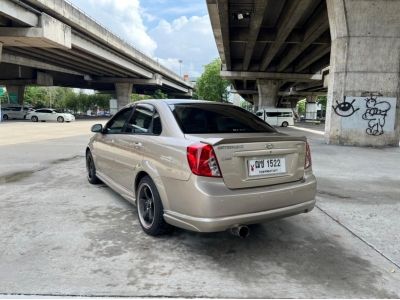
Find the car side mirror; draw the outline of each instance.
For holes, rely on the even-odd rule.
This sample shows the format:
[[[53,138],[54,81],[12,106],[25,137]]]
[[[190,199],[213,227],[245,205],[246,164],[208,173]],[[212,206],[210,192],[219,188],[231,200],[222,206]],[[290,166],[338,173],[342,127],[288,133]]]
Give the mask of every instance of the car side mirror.
[[[91,131],[95,133],[101,133],[103,132],[103,128],[102,124],[96,124],[91,127]]]

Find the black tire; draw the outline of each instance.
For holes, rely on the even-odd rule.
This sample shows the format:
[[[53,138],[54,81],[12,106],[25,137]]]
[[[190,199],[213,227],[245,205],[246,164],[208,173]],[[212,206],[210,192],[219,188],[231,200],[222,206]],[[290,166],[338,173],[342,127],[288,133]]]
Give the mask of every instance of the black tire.
[[[32,122],[38,122],[39,121],[37,116],[32,116],[31,119]]]
[[[101,180],[97,177],[96,172],[95,164],[91,153],[90,151],[87,151],[86,156],[86,160],[87,178],[90,184],[97,184],[101,183]]]
[[[9,118],[7,114],[4,114],[2,119],[4,120],[8,120]]]
[[[285,121],[284,121],[281,126],[284,127],[288,127],[289,125],[289,123]]]
[[[144,176],[140,181],[137,188],[136,195],[136,204],[139,222],[144,232],[149,235],[153,236],[157,236],[165,234],[171,231],[172,226],[166,223],[163,217],[163,213],[164,211],[163,207],[162,202],[157,189],[154,183],[149,176]]]
[[[64,122],[64,118],[61,116],[60,116],[57,118],[57,122],[62,123]]]

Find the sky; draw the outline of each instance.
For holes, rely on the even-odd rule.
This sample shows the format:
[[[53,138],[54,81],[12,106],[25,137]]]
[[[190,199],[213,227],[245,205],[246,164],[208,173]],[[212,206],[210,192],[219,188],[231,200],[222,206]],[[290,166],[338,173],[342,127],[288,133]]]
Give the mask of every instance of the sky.
[[[218,57],[218,53],[212,31],[205,0],[69,0],[76,6],[100,23],[127,41],[135,47],[149,56],[157,60],[162,64],[179,74],[181,64],[182,74],[188,74],[192,79],[200,76],[203,70],[203,66]]]

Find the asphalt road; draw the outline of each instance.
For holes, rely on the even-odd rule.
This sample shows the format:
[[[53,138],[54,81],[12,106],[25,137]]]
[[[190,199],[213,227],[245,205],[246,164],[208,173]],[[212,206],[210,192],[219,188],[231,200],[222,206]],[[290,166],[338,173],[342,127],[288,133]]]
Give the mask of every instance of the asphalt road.
[[[220,297],[285,298],[294,297],[365,298],[400,298],[399,212],[400,208],[400,150],[329,146],[323,143],[323,137],[317,128],[307,132],[290,128],[286,132],[298,135],[306,134],[311,141],[314,169],[318,179],[318,205],[312,212],[251,227],[251,236],[243,241],[225,232],[214,234],[199,234],[177,229],[172,235],[153,239],[142,232],[138,223],[135,208],[105,186],[93,186],[87,183],[84,164],[84,149],[90,135],[89,131],[90,123],[82,121],[70,124],[47,124],[16,123],[0,124],[0,295],[18,294],[33,295]]]

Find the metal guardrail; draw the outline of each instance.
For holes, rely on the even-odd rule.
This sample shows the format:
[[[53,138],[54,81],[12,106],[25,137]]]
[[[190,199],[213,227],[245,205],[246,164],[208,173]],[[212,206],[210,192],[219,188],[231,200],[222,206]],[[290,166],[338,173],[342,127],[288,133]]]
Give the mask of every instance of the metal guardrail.
[[[97,25],[104,28],[113,35],[117,37],[119,39],[124,43],[135,50],[138,54],[142,56],[146,59],[151,61],[158,66],[158,71],[160,72],[162,71],[170,74],[176,77],[176,79],[180,78],[180,81],[184,82],[189,86],[191,86],[189,82],[185,82],[179,75],[161,64],[160,64],[158,60],[157,61],[152,58],[137,48],[132,44],[124,38],[117,34],[107,26],[99,22],[93,17],[88,14],[81,9],[70,1],[68,0],[64,0],[64,1],[79,12],[85,16]]]

